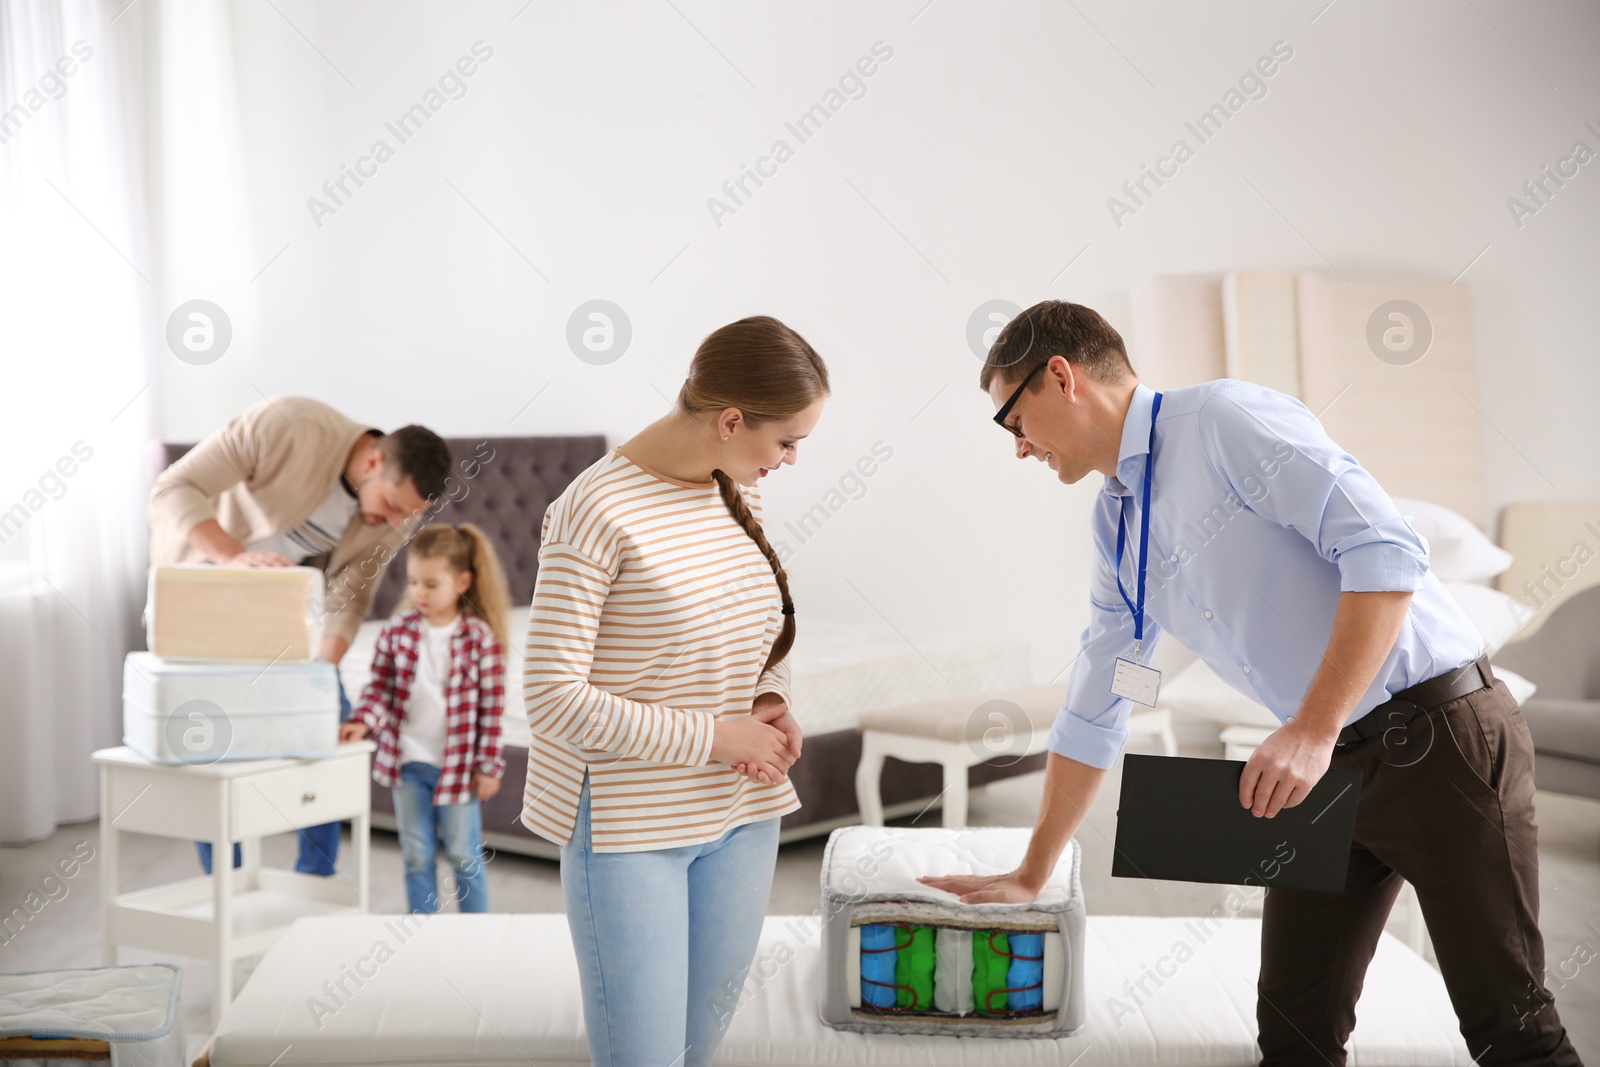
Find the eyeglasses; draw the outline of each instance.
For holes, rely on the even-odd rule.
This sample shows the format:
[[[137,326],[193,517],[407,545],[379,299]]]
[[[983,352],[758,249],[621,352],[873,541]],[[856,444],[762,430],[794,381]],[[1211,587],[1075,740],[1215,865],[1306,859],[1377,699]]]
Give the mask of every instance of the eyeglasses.
[[[1013,426],[1005,421],[1009,413],[1032,379],[1049,361],[1038,365],[1024,377],[1019,385],[993,417],[995,423],[1005,429],[1015,437],[1019,438],[1023,436],[1020,426]]]

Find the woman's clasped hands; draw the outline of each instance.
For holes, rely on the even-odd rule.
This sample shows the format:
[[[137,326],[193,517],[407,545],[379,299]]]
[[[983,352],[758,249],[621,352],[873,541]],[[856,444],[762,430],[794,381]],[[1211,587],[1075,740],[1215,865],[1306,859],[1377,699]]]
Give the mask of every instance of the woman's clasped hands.
[[[802,733],[783,697],[774,693],[762,693],[755,698],[749,716],[716,722],[711,757],[713,761],[727,764],[751,780],[763,784],[774,784],[785,779],[789,768],[801,755]]]

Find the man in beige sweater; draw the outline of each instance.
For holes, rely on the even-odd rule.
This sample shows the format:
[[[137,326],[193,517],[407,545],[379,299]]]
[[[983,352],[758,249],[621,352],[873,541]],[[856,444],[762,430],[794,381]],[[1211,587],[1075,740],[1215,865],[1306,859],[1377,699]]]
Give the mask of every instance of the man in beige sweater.
[[[423,426],[410,425],[388,434],[349,418],[320,401],[303,397],[271,397],[239,414],[161,473],[152,488],[148,510],[151,566],[192,563],[255,567],[306,565],[323,569],[327,580],[326,607],[319,657],[337,665],[354,639],[386,567],[417,527],[431,500],[442,500],[452,460],[444,440]],[[301,830],[300,872],[332,875],[338,844],[338,823]],[[210,871],[210,845],[199,843],[203,866]],[[341,718],[350,705],[340,683]]]

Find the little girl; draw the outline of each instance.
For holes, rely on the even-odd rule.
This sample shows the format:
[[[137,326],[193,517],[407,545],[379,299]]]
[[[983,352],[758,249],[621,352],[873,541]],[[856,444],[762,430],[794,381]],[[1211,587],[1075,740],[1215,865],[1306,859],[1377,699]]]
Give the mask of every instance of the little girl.
[[[352,719],[341,728],[341,740],[356,740],[371,734],[378,743],[372,775],[379,784],[392,787],[406,875],[407,903],[412,914],[439,911],[436,862],[440,849],[454,868],[461,913],[487,911],[487,879],[483,868],[480,802],[496,795],[504,769],[500,719],[503,702],[503,671],[500,634],[511,601],[501,565],[484,532],[470,523],[424,527],[410,543],[406,568],[409,607],[388,619],[378,636],[370,678]]]

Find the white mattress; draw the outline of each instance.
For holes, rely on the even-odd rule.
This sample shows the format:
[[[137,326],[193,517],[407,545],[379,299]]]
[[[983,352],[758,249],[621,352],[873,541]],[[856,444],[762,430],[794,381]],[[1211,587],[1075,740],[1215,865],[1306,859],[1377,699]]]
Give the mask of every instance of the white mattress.
[[[362,623],[339,665],[338,672],[352,706],[357,705],[371,676],[371,667],[378,635],[387,620],[367,620]],[[506,691],[505,700],[508,712],[514,707],[519,713],[503,715],[503,743],[528,747],[528,731],[525,715],[521,713],[521,692],[522,660],[520,643],[513,641],[513,647],[503,650],[503,666]],[[502,632],[518,638],[525,632],[529,605],[520,605],[508,609]]]
[[[215,1067],[369,1064],[587,1065],[576,965],[564,915],[440,915],[301,918],[270,949],[219,1023],[210,1054]],[[1239,918],[1215,922],[1203,941],[1189,918],[1091,917],[1086,938],[1087,1027],[1075,1037],[1043,1040],[868,1035],[830,1030],[819,1021],[816,1004],[821,962],[819,918],[769,916],[750,975],[716,1063],[789,1067],[871,1063],[876,1067],[1060,1067],[1253,1065],[1259,921]],[[1367,976],[1349,1061],[1360,1066],[1471,1064],[1439,974],[1404,944],[1385,934]],[[1175,970],[1168,961],[1180,941],[1194,953],[1130,1015],[1116,1008],[1125,983],[1148,967]],[[324,997],[323,984],[347,974],[368,974],[329,1015],[313,1016],[313,998]],[[404,941],[403,917],[415,924]]]
[[[1031,652],[1027,643],[986,641],[949,629],[903,630],[905,637],[880,622],[806,622],[791,654],[792,710],[807,736],[855,728],[863,711],[924,700],[1008,690],[1028,686],[1031,681]],[[339,669],[351,703],[356,703],[369,678],[371,661],[381,620],[363,622]],[[519,707],[522,668],[520,648],[506,653],[507,707]],[[506,714],[503,725],[503,743],[527,748],[528,730],[524,715]],[[505,633],[522,635],[530,608],[525,605],[510,610]]]
[[[842,622],[808,620],[796,640],[791,668],[793,713],[808,735],[855,728],[863,711],[927,700],[1015,689],[1031,684],[1031,648],[1024,642],[989,642],[956,630],[936,628],[892,629],[880,621]]]
[[[123,677],[124,743],[149,760],[164,763],[189,762],[207,764],[221,760],[324,756],[333,754],[338,744],[338,700],[333,666],[321,660],[261,662],[212,660],[170,661],[140,650],[126,656]]]

